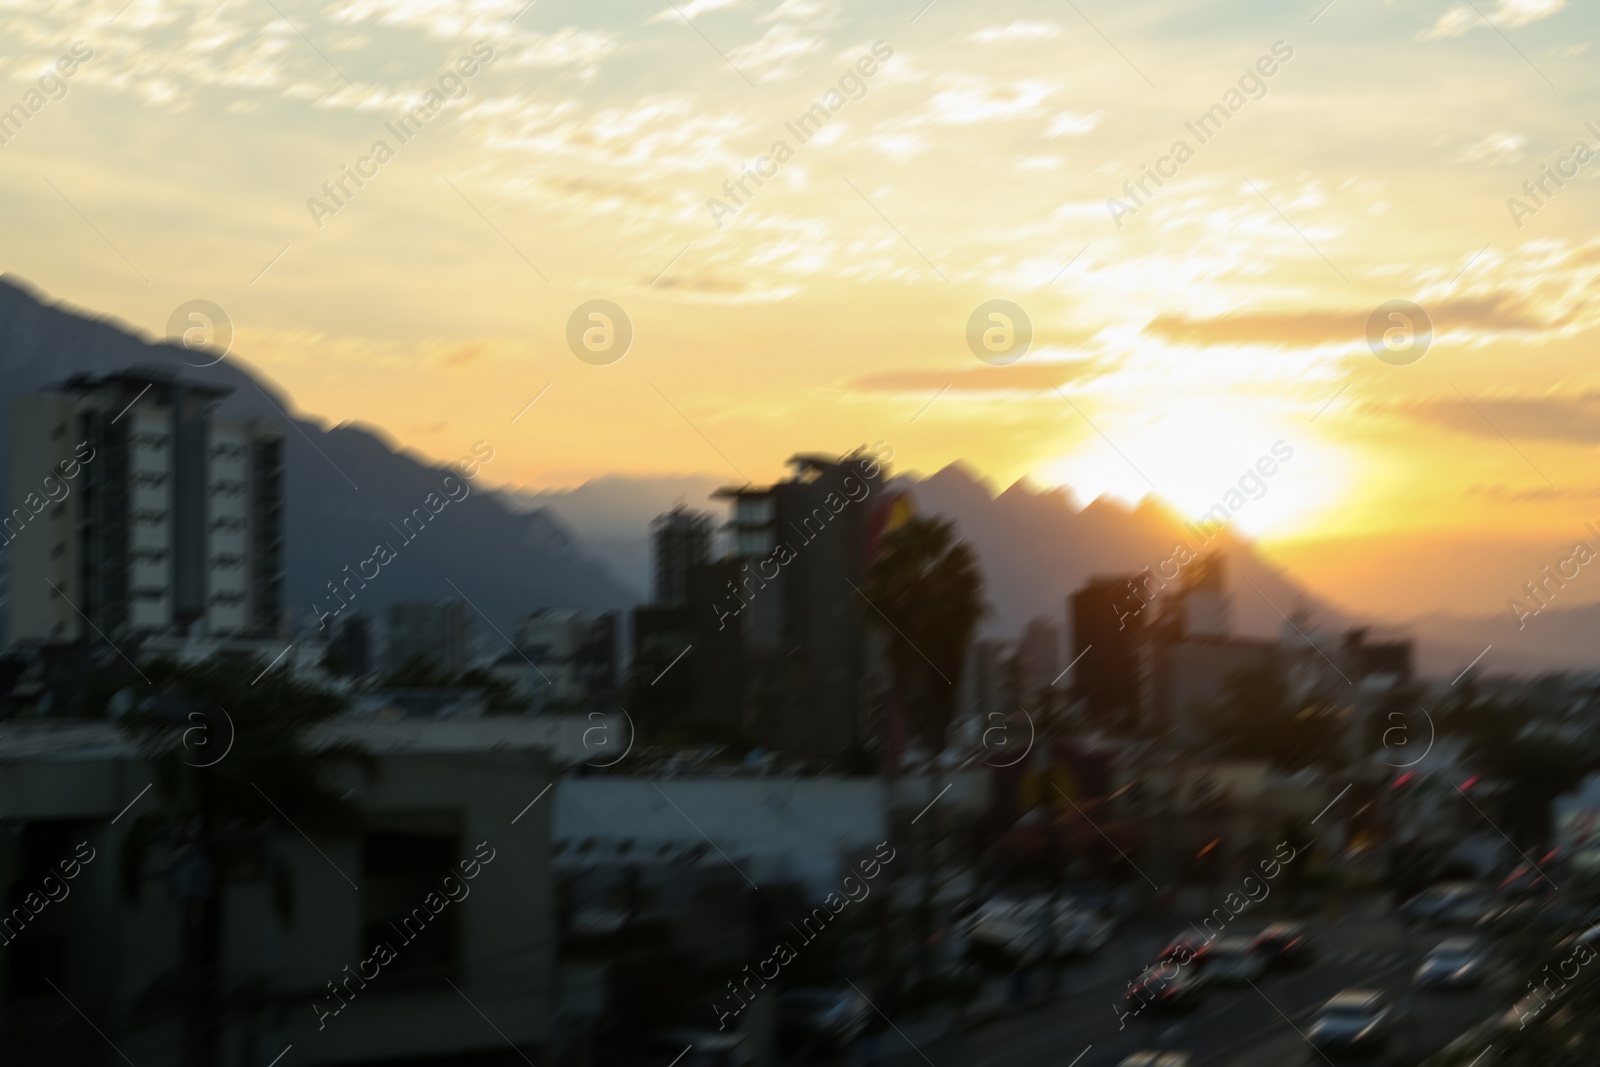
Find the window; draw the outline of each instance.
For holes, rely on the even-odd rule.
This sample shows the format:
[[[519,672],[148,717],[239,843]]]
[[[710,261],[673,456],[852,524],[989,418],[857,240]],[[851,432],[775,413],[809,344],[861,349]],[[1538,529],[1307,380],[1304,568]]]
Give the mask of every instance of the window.
[[[387,943],[396,957],[382,969],[388,977],[408,976],[420,982],[437,981],[452,973],[457,963],[459,920],[463,903],[448,902],[436,914],[424,901],[432,894],[438,894],[435,902],[448,900],[443,881],[453,871],[459,872],[460,846],[456,836],[380,832],[369,834],[364,843],[362,890],[363,922],[361,950],[363,959],[380,943]],[[457,875],[451,884],[471,887]]]
[[[739,496],[736,501],[735,518],[738,523],[761,523],[773,521],[775,512],[775,502],[771,496]]]
[[[0,900],[8,926],[5,934],[15,942],[6,945],[0,956],[0,965],[8,968],[4,994],[9,1001],[56,995],[48,983],[65,984],[71,894],[80,887],[62,882],[59,864],[74,858],[74,843],[83,839],[72,835],[73,825],[65,821],[25,822],[18,828],[16,876],[9,886],[1,887]],[[46,904],[36,915],[23,904],[29,893],[45,899],[47,890],[61,899]]]

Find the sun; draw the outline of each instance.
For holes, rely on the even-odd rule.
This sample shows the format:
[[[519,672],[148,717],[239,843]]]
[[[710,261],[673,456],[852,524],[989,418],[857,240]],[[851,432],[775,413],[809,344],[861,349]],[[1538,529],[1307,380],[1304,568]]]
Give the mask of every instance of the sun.
[[[1219,515],[1220,506],[1238,532],[1261,540],[1307,531],[1324,512],[1337,506],[1346,484],[1341,456],[1302,422],[1239,404],[1189,404],[1164,412],[1120,412],[1113,410],[1090,414],[1093,424],[1070,452],[1045,462],[1033,476],[1046,484],[1065,484],[1083,501],[1105,494],[1131,504],[1148,495],[1159,498],[1186,520]]]

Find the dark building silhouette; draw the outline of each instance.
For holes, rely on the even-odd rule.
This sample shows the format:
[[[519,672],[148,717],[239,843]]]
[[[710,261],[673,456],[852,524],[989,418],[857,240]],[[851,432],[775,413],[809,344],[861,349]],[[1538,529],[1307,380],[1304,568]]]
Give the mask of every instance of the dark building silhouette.
[[[861,742],[866,668],[866,609],[856,591],[864,576],[875,512],[889,502],[882,488],[886,473],[874,457],[860,452],[841,457],[801,454],[790,457],[791,477],[771,485],[721,489],[714,495],[731,503],[731,560],[735,567],[710,607],[719,633],[738,625],[743,678],[742,717],[768,745],[816,759],[831,760]]]
[[[1100,729],[1138,726],[1143,658],[1141,650],[1146,620],[1138,599],[1130,593],[1135,576],[1094,576],[1068,599],[1068,616],[1072,639],[1070,662],[1077,661],[1074,670],[1074,692],[1084,703],[1089,722]]]
[[[335,620],[333,632],[328,645],[328,661],[331,673],[345,677],[363,677],[372,670],[370,628],[367,620],[359,611]]]
[[[1033,694],[1050,686],[1058,675],[1061,668],[1059,662],[1061,635],[1060,628],[1046,618],[1038,617],[1027,622],[1017,648],[1018,666],[1021,685],[1025,693]]]
[[[1413,641],[1401,638],[1384,641],[1369,641],[1370,632],[1367,627],[1348,629],[1341,638],[1340,656],[1350,677],[1357,680],[1374,676],[1390,676],[1394,684],[1407,685],[1412,679]]]
[[[652,520],[651,533],[653,567],[652,578],[652,598],[656,605],[681,605],[687,601],[689,594],[689,568],[709,562],[711,556],[714,516],[708,513],[690,510],[680,505]]]

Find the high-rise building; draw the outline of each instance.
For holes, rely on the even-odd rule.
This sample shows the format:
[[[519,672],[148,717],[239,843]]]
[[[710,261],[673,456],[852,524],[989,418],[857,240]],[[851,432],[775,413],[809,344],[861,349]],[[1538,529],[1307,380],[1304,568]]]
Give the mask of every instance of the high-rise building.
[[[1136,725],[1139,711],[1142,668],[1141,644],[1144,632],[1145,616],[1131,590],[1134,576],[1094,576],[1070,597],[1068,608],[1074,667],[1074,692],[1084,701],[1089,722],[1098,727],[1127,727]]]
[[[739,626],[743,675],[742,718],[766,744],[815,759],[830,760],[864,741],[868,666],[866,608],[857,593],[877,534],[884,529],[896,497],[882,488],[888,474],[872,454],[860,452],[841,457],[803,454],[790,457],[791,477],[771,485],[720,489],[714,496],[732,503],[730,577],[703,610],[714,613],[716,629]]]
[[[596,613],[567,608],[547,608],[536,611],[519,621],[514,632],[516,649],[523,662],[534,665],[534,674],[546,686],[529,685],[541,706],[551,700],[581,703],[608,711],[617,694],[618,615],[614,612]]]
[[[428,660],[439,671],[452,676],[466,670],[470,659],[472,618],[467,604],[456,599],[437,602],[404,602],[392,604],[387,611],[388,628],[385,664],[387,671],[395,672],[415,661]]]
[[[651,533],[653,565],[652,598],[654,603],[664,605],[681,605],[687,602],[689,591],[688,573],[690,568],[708,562],[711,556],[714,517],[708,513],[691,510],[680,505],[652,520]]]
[[[1050,686],[1058,676],[1061,633],[1060,628],[1045,617],[1036,617],[1026,624],[1017,648],[1020,678],[1025,694],[1031,696]]]
[[[223,420],[215,410],[229,390],[182,380],[164,368],[139,368],[100,376],[77,375],[45,393],[14,398],[10,414],[7,511],[0,524],[11,551],[8,639],[14,645],[129,638],[276,638],[285,630],[283,518],[284,468],[282,436],[258,422]]]
[[[359,612],[353,612],[334,621],[333,632],[328,642],[328,664],[330,672],[338,676],[359,678],[364,676],[371,670],[370,635],[367,619]]]

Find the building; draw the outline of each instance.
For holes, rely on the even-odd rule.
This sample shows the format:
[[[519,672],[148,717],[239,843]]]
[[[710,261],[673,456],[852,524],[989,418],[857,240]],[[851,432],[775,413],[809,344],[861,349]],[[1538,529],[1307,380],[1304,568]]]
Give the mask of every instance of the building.
[[[354,612],[335,621],[332,635],[327,644],[326,662],[329,673],[340,677],[359,678],[366,676],[372,670],[370,628],[366,618],[359,612]]]
[[[720,489],[714,496],[730,502],[731,576],[701,612],[709,611],[719,633],[738,627],[743,678],[740,714],[763,744],[812,759],[831,760],[865,741],[867,704],[868,622],[858,592],[876,537],[887,527],[899,496],[883,489],[887,474],[873,454],[858,452],[840,458],[803,453],[790,458],[791,476],[771,485]]]
[[[1036,617],[1026,624],[1017,649],[1021,687],[1025,693],[1031,696],[1051,686],[1058,676],[1061,666],[1059,662],[1061,639],[1061,629],[1044,617]]]
[[[1068,605],[1072,662],[1076,662],[1073,691],[1082,702],[1090,725],[1100,729],[1137,726],[1144,666],[1141,651],[1147,617],[1130,590],[1136,576],[1094,576],[1070,597]]]
[[[227,638],[275,640],[285,632],[283,515],[284,467],[282,437],[257,421],[224,421],[215,410],[229,390],[182,380],[164,369],[136,369],[96,377],[77,375],[49,392],[14,398],[10,413],[7,507],[0,527],[11,552],[7,631],[12,646],[105,639],[118,644],[150,637],[192,640]]]
[[[966,669],[963,673],[962,686],[966,690],[962,704],[977,729],[984,730],[992,724],[991,715],[1007,716],[1018,710],[1022,703],[1021,695],[1017,690],[1017,659],[1009,642],[991,639],[975,640],[968,654]]]
[[[652,549],[652,594],[654,603],[664,605],[680,605],[687,602],[689,594],[689,568],[709,562],[711,557],[714,517],[709,513],[690,510],[680,505],[652,521],[650,530]]]
[[[1223,699],[1230,677],[1239,672],[1264,672],[1284,679],[1288,660],[1279,641],[1239,638],[1232,632],[1231,599],[1226,592],[1226,556],[1216,550],[1198,558],[1185,569],[1177,588],[1164,591],[1156,601],[1152,618],[1145,631],[1145,722],[1157,732],[1170,732],[1182,742],[1203,740],[1202,711]]]
[[[435,669],[449,676],[457,675],[469,667],[472,642],[472,618],[468,605],[464,601],[448,600],[437,602],[404,602],[391,605],[388,610],[388,629],[385,663],[387,671],[393,673],[415,661],[430,661]]]
[[[638,711],[642,731],[652,739],[674,734],[687,739],[718,741],[757,738],[756,700],[747,698],[742,626],[717,614],[717,602],[727,597],[727,589],[739,576],[739,565],[731,560],[718,560],[691,567],[687,576],[687,601],[681,605],[644,604],[633,610],[634,655],[629,683],[628,707]]]
[[[284,822],[262,844],[270,869],[234,861],[217,877],[158,842],[144,861],[145,883],[137,901],[124,891],[121,868],[132,826],[165,803],[140,752],[111,722],[0,725],[0,887],[11,901],[37,901],[0,932],[0,1061],[52,1067],[102,1063],[177,1064],[185,1060],[179,1022],[150,1007],[153,984],[183,966],[185,930],[196,926],[196,900],[215,899],[224,918],[218,937],[228,1010],[219,1022],[217,1067],[259,1067],[293,1045],[293,1062],[305,1064],[488,1063],[549,1061],[556,969],[548,803],[529,804],[555,781],[545,748],[518,740],[522,731],[494,734],[491,723],[470,723],[452,740],[448,724],[430,724],[423,736],[346,734],[335,721],[318,728],[326,741],[362,741],[373,753],[378,772],[354,794],[358,811],[349,829],[315,835],[314,845]],[[298,902],[288,919],[274,906],[274,883],[291,886]],[[390,959],[373,960],[379,943],[390,946]]]
[[[566,608],[538,609],[518,622],[514,631],[515,651],[502,659],[503,663],[522,663],[532,675],[524,685],[540,709],[552,702],[583,705],[598,710],[611,710],[617,698],[618,615],[614,612],[595,613]]]
[[[1171,730],[1180,741],[1196,741],[1205,737],[1201,720],[1202,710],[1223,700],[1229,678],[1237,672],[1266,672],[1274,675],[1281,671],[1280,647],[1275,641],[1224,636],[1171,637],[1156,634],[1147,647],[1147,708],[1144,718],[1149,728],[1161,733]]]

